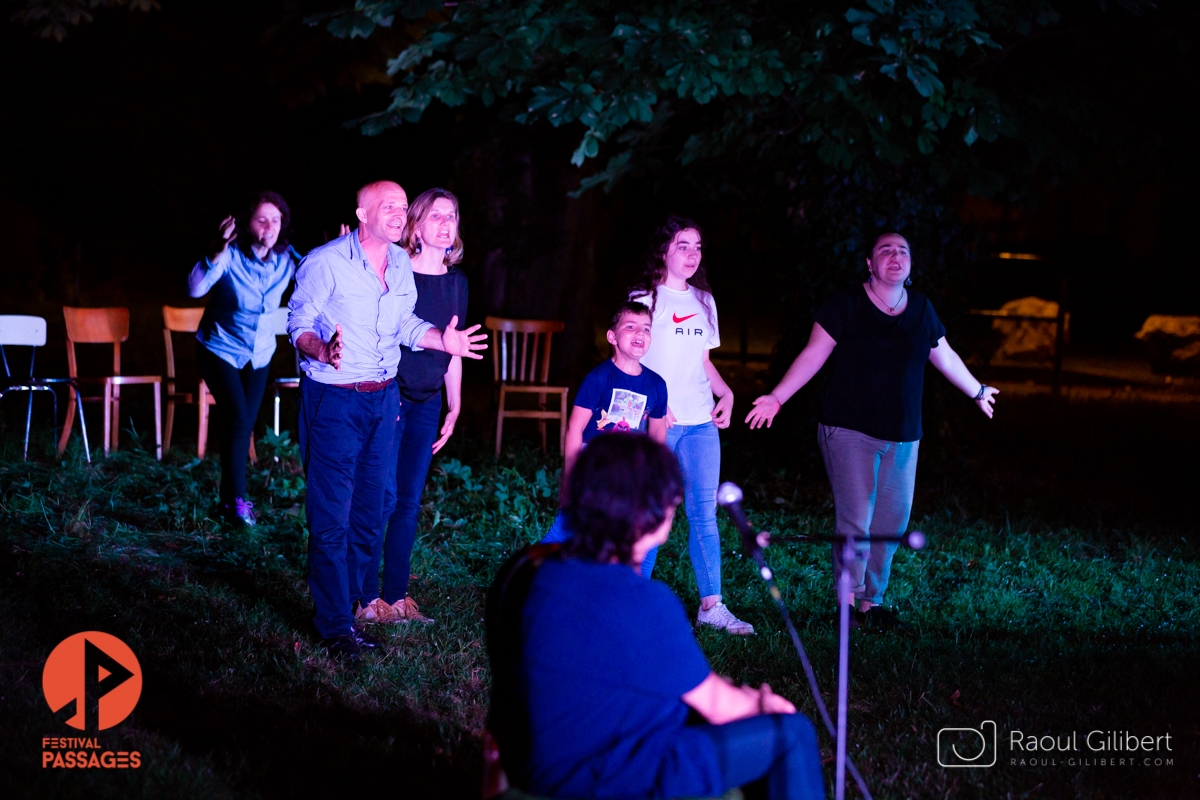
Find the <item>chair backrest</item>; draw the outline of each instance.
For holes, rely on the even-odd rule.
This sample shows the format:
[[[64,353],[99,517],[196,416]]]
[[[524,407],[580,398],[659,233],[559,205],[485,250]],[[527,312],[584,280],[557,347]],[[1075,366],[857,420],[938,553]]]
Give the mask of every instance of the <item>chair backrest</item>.
[[[488,726],[498,743],[509,779],[517,786],[528,785],[529,776],[525,773],[529,760],[531,742],[528,721],[528,710],[521,701],[520,678],[516,670],[521,661],[522,647],[521,631],[524,608],[536,573],[547,558],[558,558],[561,544],[529,545],[509,557],[501,567],[487,594],[485,604],[485,643],[492,674],[492,684],[488,717]]]
[[[197,332],[205,309],[201,307],[173,307],[164,305],[162,309],[165,329],[169,331],[184,332]]]
[[[35,316],[12,315],[0,315],[0,346],[5,345],[31,346],[36,347],[46,345],[47,325],[45,318]]]
[[[97,308],[81,308],[64,306],[63,310],[66,325],[67,337],[68,368],[70,377],[78,377],[74,345],[78,343],[112,343],[114,348],[113,365],[113,375],[120,375],[120,343],[127,340],[129,331],[129,316],[128,309],[121,307]]]
[[[485,318],[485,327],[493,331],[493,344],[494,378],[496,382],[542,385],[547,383],[549,374],[552,334],[564,331],[565,322],[554,320],[527,320],[492,317]]]
[[[287,325],[289,314],[289,310],[287,306],[283,306],[273,312],[271,316],[274,332],[276,336],[284,336],[288,335]]]
[[[164,325],[164,338],[168,384],[166,389],[170,394],[176,390],[172,381],[176,376],[172,332],[193,332],[197,331],[205,309],[201,307],[174,307],[163,305],[162,310]]]
[[[5,345],[36,347],[45,345],[47,328],[46,321],[43,317],[18,315],[0,315],[0,361],[2,361],[6,377],[12,377],[4,348]],[[35,352],[31,351],[29,374],[32,378]]]

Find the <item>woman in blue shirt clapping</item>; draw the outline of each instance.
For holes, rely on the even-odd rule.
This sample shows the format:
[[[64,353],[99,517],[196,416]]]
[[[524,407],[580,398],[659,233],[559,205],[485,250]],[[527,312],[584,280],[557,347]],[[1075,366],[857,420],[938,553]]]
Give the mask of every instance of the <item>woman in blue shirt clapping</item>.
[[[265,388],[269,365],[277,344],[272,315],[280,308],[283,295],[294,275],[298,257],[286,238],[290,225],[290,209],[282,197],[273,191],[256,194],[244,219],[226,218],[220,225],[220,250],[195,265],[189,276],[189,292],[194,299],[212,293],[198,330],[200,372],[216,401],[215,420],[222,465],[220,495],[223,512],[233,521],[250,527],[256,523],[252,504],[246,496],[246,468],[250,437]]]

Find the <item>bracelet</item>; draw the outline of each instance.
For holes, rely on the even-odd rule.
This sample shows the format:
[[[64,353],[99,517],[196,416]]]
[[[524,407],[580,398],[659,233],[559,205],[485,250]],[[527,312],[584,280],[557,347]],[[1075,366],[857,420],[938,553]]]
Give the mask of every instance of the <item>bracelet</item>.
[[[989,388],[988,385],[981,383],[981,387],[974,399],[977,402],[983,398],[985,393],[985,390]]]

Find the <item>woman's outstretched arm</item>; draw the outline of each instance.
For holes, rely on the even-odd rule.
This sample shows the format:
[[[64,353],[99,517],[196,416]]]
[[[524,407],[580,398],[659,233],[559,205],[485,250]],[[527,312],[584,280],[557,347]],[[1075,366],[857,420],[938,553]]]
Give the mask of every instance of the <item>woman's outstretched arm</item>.
[[[994,397],[1000,391],[994,387],[984,385],[973,376],[961,358],[949,345],[943,336],[930,353],[929,360],[951,383],[973,399],[987,417],[992,418]]]
[[[819,323],[814,322],[809,341],[793,362],[780,382],[771,393],[759,397],[754,400],[754,407],[745,419],[752,429],[761,427],[765,423],[769,428],[785,402],[801,388],[808,383],[826,362],[836,346],[836,342]]]

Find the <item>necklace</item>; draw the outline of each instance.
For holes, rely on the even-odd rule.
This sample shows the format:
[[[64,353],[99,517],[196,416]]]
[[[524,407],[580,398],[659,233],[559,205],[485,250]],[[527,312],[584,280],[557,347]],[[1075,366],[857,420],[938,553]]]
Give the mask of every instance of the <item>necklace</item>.
[[[887,302],[880,297],[878,293],[873,291],[873,281],[868,281],[868,289],[884,306],[888,306],[888,313],[890,315],[895,315],[895,309],[903,302],[906,297],[907,292],[903,288],[901,296],[894,305],[889,306]]]

